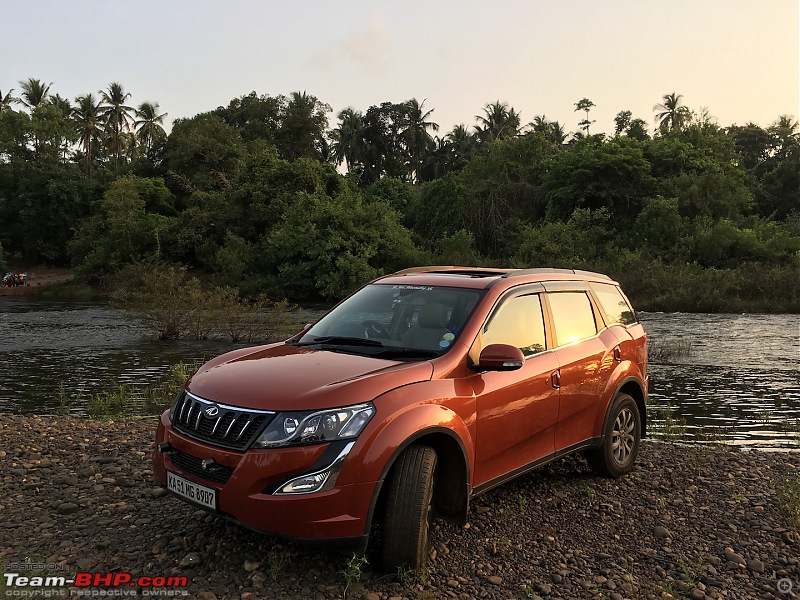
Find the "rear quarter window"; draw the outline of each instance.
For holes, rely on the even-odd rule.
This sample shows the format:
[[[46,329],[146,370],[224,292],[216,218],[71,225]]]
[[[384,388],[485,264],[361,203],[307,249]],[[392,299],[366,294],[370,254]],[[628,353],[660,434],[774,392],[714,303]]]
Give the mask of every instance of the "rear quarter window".
[[[591,287],[600,304],[602,310],[608,325],[619,323],[625,325],[629,325],[637,322],[635,313],[618,287],[613,285],[608,284],[592,283]]]

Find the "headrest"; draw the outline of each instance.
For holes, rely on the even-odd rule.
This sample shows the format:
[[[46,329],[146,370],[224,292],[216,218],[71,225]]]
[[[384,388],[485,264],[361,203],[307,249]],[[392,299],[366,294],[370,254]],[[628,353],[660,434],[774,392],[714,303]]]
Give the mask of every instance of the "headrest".
[[[445,305],[437,303],[429,303],[424,305],[420,308],[419,319],[419,326],[425,328],[446,328],[447,322],[447,309]]]

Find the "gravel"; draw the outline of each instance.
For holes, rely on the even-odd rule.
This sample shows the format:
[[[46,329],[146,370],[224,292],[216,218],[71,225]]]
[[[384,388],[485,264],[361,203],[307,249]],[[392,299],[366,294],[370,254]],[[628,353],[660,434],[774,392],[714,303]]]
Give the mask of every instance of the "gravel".
[[[437,521],[433,537],[430,565],[422,571],[385,574],[352,557],[291,544],[236,526],[169,496],[151,483],[150,456],[156,421],[152,418],[106,421],[4,414],[0,426],[0,558],[5,564],[25,561],[67,565],[65,571],[130,572],[133,576],[186,575],[189,596],[203,600],[226,598],[362,598],[366,600],[461,598],[505,599],[510,598],[790,598],[786,585],[800,593],[800,540],[781,515],[774,485],[787,475],[800,476],[800,455],[644,442],[635,471],[616,481],[593,476],[581,457],[562,459],[474,499],[465,528]]]

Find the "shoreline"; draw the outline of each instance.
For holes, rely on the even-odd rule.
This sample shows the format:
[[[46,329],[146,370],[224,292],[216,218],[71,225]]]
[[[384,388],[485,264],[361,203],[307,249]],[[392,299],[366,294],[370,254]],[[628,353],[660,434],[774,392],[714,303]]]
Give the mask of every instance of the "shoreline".
[[[433,529],[431,566],[418,573],[385,574],[367,565],[348,563],[348,557],[289,543],[237,526],[173,498],[152,484],[150,462],[156,418],[142,417],[111,421],[5,414],[0,424],[0,477],[5,493],[0,500],[0,559],[5,564],[28,560],[65,566],[65,571],[128,571],[135,576],[186,575],[190,598],[362,598],[369,600],[396,598],[613,598],[787,598],[778,592],[777,581],[787,579],[800,591],[800,539],[780,510],[778,491],[784,477],[800,478],[800,462],[795,454],[744,451],[731,447],[708,447],[643,442],[636,470],[617,481],[594,477],[581,457],[564,458],[473,499],[465,529],[437,521]]]

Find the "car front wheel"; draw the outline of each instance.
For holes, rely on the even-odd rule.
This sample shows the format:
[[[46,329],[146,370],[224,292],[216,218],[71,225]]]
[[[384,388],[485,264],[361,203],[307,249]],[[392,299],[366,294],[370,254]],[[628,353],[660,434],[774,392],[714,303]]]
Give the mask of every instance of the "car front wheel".
[[[392,468],[386,500],[386,508],[382,531],[381,548],[381,556],[384,569],[389,571],[404,567],[416,569],[424,565],[428,558],[429,539],[433,508],[434,477],[437,463],[437,454],[432,447],[421,445],[413,445],[405,450]]]
[[[599,475],[609,477],[618,477],[628,472],[633,468],[638,452],[641,436],[641,418],[637,404],[632,397],[624,393],[618,393],[613,401],[604,425],[603,438],[601,446],[586,452],[586,459],[591,469]]]

